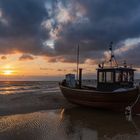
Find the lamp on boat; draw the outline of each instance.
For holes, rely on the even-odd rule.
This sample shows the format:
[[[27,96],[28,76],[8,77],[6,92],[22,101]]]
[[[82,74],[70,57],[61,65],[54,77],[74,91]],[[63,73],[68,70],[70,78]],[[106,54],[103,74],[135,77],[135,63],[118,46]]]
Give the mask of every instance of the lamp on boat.
[[[123,64],[125,68],[127,68],[127,64],[125,59]]]
[[[102,64],[98,64],[99,69],[100,68],[104,68],[104,62],[100,63]]]

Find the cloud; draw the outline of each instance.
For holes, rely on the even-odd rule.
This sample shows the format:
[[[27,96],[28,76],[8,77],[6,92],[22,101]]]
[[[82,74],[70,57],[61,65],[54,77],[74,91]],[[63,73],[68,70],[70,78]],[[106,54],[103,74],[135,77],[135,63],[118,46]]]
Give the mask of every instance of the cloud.
[[[132,50],[136,49],[136,48],[127,44],[127,46],[122,45],[120,46],[119,44],[129,39],[133,38],[134,40],[139,37],[140,33],[139,22],[140,24],[139,15],[139,1],[127,1],[128,5],[126,5],[126,1],[113,1],[108,3],[106,0],[101,1],[91,0],[86,1],[82,0],[78,1],[70,0],[72,1],[66,1],[64,4],[63,1],[59,1],[59,7],[63,10],[56,10],[59,12],[52,14],[52,19],[56,20],[55,26],[50,26],[53,31],[57,30],[57,33],[55,37],[51,36],[51,32],[50,35],[51,39],[54,39],[55,43],[54,52],[55,52],[52,56],[50,60],[53,62],[61,61],[64,62],[75,62],[75,58],[76,46],[79,42],[81,51],[80,53],[81,55],[81,62],[86,62],[90,59],[94,59],[97,62],[98,59],[103,60],[104,55],[104,51],[108,49],[110,41],[114,41],[116,47],[120,47],[118,51],[122,51],[130,49]],[[61,18],[57,19],[57,17],[62,15],[62,20]],[[51,25],[55,24],[53,21]],[[46,48],[50,46],[46,46]]]
[[[65,69],[57,69],[57,71],[61,72],[65,72],[67,70]]]
[[[3,13],[1,9],[0,10],[0,23],[3,25],[7,26],[8,24],[8,20],[7,22],[6,18],[3,17]]]
[[[8,58],[5,56],[1,56],[2,61],[3,60],[6,60]]]
[[[42,23],[43,19],[48,17],[48,14],[44,6],[44,0],[39,0],[41,1],[35,0],[26,0],[22,1],[16,0],[8,1],[10,0],[1,0],[0,3],[0,53],[3,54],[8,54],[17,52],[30,53],[38,55],[43,50],[41,46],[42,46],[42,38],[47,37],[47,33],[43,31],[40,24]],[[1,22],[5,19],[6,20],[8,24],[7,26],[3,26]]]
[[[42,68],[41,66],[40,70],[45,71],[50,70],[54,70],[51,68]]]
[[[30,60],[34,60],[34,57],[29,54],[24,54],[19,58],[20,61],[24,61],[27,60],[25,61]]]
[[[126,44],[120,48],[125,48],[125,49],[118,54],[117,57],[122,60],[126,60],[126,61],[128,65],[132,65],[136,67],[140,67],[139,55],[140,49],[140,42],[137,42],[133,44],[131,41],[130,46],[129,45],[126,50],[126,47],[128,44]],[[117,49],[116,51],[118,51]]]
[[[104,51],[108,49],[108,45],[110,41],[114,41],[115,50],[118,58],[122,58],[123,56],[128,59],[127,55],[129,56],[134,55],[134,57],[131,61],[137,65],[139,64],[137,53],[139,47],[139,43],[135,39],[140,38],[140,2],[137,0],[113,0],[109,2],[106,0],[99,1],[97,0],[59,0],[26,0],[22,1],[16,0],[0,0],[0,53],[4,55],[5,54],[18,53],[28,54],[40,56],[46,56],[49,62],[75,62],[76,58],[76,47],[79,42],[80,48],[80,57],[81,63],[98,63],[98,60],[102,60],[104,56]],[[131,38],[135,43],[131,44],[130,39],[132,42]]]
[[[47,14],[47,13],[43,5],[43,0],[37,1],[39,0],[26,0],[22,1],[14,0],[11,1],[7,0],[2,0],[0,1],[1,9],[2,14],[3,12],[3,17],[8,19],[9,27],[5,33],[4,31],[1,33],[2,37],[4,33],[5,35],[6,36],[24,36],[37,35],[39,31],[40,23]]]

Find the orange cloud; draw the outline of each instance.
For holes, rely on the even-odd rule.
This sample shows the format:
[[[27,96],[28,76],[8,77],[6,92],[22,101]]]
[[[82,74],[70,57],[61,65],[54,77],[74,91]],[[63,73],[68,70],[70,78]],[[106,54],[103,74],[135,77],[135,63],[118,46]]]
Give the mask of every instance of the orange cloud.
[[[2,56],[1,58],[2,60],[6,60],[8,58],[6,56]]]

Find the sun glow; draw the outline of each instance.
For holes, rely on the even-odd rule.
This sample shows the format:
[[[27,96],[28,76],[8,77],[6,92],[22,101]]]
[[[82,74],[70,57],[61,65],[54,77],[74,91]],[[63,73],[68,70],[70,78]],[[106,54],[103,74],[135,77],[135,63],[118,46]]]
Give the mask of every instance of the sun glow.
[[[12,75],[13,73],[13,71],[11,70],[4,70],[3,73],[5,75]]]

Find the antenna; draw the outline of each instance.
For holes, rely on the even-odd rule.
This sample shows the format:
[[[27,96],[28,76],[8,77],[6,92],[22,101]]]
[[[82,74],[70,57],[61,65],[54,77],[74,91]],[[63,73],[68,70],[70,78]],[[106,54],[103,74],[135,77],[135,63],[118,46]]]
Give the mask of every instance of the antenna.
[[[110,60],[109,60],[111,68],[113,65],[114,62],[115,64],[118,68],[118,64],[115,57],[112,46],[113,44],[113,42],[110,42],[109,49],[111,53],[110,54]]]
[[[112,48],[113,42],[110,42],[109,49],[111,53],[110,56],[110,60],[109,60],[111,68],[112,66],[113,53]]]

